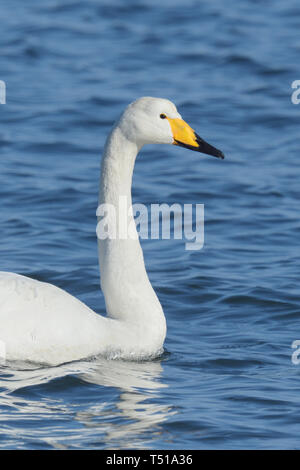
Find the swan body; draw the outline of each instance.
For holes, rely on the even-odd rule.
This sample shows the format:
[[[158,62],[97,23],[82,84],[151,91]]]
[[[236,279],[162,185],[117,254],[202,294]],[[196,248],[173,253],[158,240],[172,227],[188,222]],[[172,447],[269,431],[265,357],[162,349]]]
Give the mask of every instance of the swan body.
[[[0,316],[1,328],[1,340],[5,345],[6,360],[25,361],[54,365],[102,354],[109,358],[120,357],[132,358],[137,357],[147,357],[159,352],[161,348],[165,333],[165,321],[158,328],[158,332],[150,335],[149,328],[144,328],[142,322],[132,322],[129,327],[128,323],[98,315],[79,300],[56,286],[13,273],[0,272],[0,288],[1,310]]]
[[[222,158],[223,154],[200,138],[182,119],[174,104],[167,100],[156,98],[144,97],[130,104],[125,110],[107,138],[102,158],[99,198],[99,205],[109,204],[119,210],[121,196],[126,202],[126,218],[132,229],[133,235],[129,238],[119,236],[120,228],[118,219],[114,220],[116,237],[98,238],[101,287],[104,294],[107,313],[106,317],[101,316],[77,299],[58,287],[14,273],[0,272],[0,349],[6,360],[27,361],[52,365],[68,362],[97,355],[103,355],[110,358],[119,357],[137,359],[151,358],[161,354],[166,333],[166,320],[160,303],[152,287],[146,272],[143,255],[132,214],[131,187],[133,170],[136,157],[143,145],[150,143],[174,144]]]

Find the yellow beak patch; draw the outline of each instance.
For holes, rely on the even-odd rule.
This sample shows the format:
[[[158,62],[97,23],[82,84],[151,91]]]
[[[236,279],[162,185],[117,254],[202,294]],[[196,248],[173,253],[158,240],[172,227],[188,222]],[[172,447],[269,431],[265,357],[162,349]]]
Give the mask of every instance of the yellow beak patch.
[[[173,144],[178,145],[179,145],[178,142],[187,145],[194,147],[198,147],[198,144],[196,138],[197,138],[195,132],[184,120],[177,118],[172,119],[167,117],[168,120],[170,124],[172,131],[174,140]]]

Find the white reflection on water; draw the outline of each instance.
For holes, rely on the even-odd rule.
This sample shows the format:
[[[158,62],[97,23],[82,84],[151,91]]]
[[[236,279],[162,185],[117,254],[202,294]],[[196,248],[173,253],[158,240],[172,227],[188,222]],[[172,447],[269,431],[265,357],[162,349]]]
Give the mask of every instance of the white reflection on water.
[[[0,446],[10,448],[11,441],[13,448],[27,446],[29,441],[34,446],[61,448],[79,447],[110,448],[144,448],[154,439],[160,435],[160,425],[176,412],[170,406],[161,402],[161,390],[168,386],[161,381],[163,369],[160,362],[131,362],[97,359],[91,362],[84,361],[48,368],[32,368],[23,364],[6,365],[0,369],[0,425],[6,437]],[[96,392],[97,388],[93,387],[89,403],[89,385],[99,386],[99,399]],[[68,377],[77,379],[75,388],[67,382]],[[61,397],[64,387],[69,398],[66,400]],[[83,391],[78,390],[78,377],[82,382]],[[57,397],[54,388],[57,387]],[[66,421],[70,422],[66,428]],[[47,395],[48,386],[50,390]]]

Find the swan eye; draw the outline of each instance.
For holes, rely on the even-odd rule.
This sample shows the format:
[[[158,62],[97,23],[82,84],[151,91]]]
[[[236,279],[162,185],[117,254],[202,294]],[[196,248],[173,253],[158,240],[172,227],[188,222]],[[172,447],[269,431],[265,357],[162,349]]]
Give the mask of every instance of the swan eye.
[[[168,117],[164,114],[160,114],[160,118],[162,119],[166,119],[164,118]]]

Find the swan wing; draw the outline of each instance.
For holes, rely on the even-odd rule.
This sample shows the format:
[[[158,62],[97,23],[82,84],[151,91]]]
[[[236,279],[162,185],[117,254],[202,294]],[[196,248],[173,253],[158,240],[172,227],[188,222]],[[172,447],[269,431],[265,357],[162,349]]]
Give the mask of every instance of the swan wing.
[[[65,291],[51,284],[39,281],[14,273],[0,272],[0,341],[7,358],[14,360],[27,360],[35,362],[58,363],[74,360],[94,354],[97,350],[101,337],[105,332],[107,319],[98,315],[83,303]]]

